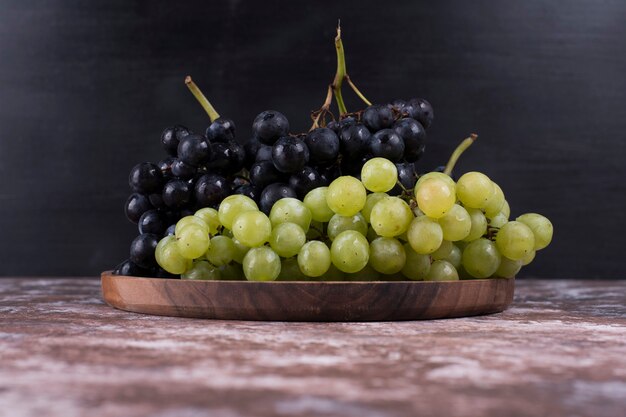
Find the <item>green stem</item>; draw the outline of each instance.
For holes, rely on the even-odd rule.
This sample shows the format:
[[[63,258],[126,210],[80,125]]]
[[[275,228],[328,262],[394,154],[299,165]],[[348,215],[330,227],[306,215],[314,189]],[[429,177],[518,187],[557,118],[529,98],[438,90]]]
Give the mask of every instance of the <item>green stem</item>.
[[[444,170],[444,174],[451,175],[453,169],[459,158],[465,150],[471,146],[473,142],[479,137],[475,134],[471,134],[471,135],[460,143],[454,151],[451,156]]]
[[[346,113],[348,113],[342,97],[341,90],[342,83],[346,73],[345,54],[341,38],[341,29],[339,24],[337,30],[337,35],[335,39],[335,44],[337,56],[337,70],[333,81],[332,86],[339,110],[340,116]]]
[[[211,122],[215,121],[220,116],[215,109],[201,91],[193,81],[189,75],[185,79],[185,83],[191,92],[207,113],[209,115]]]
[[[348,74],[346,74],[344,78],[352,89],[363,102],[369,106],[373,105],[372,104],[369,100],[368,101],[356,86],[351,80]]]

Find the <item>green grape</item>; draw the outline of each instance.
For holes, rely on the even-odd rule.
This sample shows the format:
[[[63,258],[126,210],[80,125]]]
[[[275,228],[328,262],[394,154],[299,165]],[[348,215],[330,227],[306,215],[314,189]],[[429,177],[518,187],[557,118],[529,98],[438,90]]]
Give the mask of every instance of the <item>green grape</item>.
[[[234,246],[233,259],[236,263],[241,264],[243,263],[243,259],[249,250],[251,248],[247,246],[238,241],[235,237],[231,239],[232,241]]]
[[[453,245],[449,255],[442,259],[447,261],[453,265],[454,267],[458,269],[461,265],[462,261],[462,252],[460,248],[455,245]]]
[[[417,193],[417,189],[425,180],[430,179],[438,179],[447,182],[451,188],[455,188],[455,183],[453,179],[448,175],[437,171],[433,171],[420,176],[417,181],[414,191]]]
[[[219,216],[218,211],[212,208],[202,208],[195,212],[193,216],[201,218],[207,225],[211,235],[216,235],[221,225],[219,220]]]
[[[487,202],[484,208],[486,217],[491,218],[498,214],[502,209],[505,199],[503,192],[499,185],[492,181],[494,187],[494,191],[487,201]]]
[[[486,217],[483,212],[479,209],[475,209],[469,208],[467,211],[470,217],[471,222],[471,226],[469,234],[462,240],[465,242],[470,242],[478,239],[486,233],[488,224]]]
[[[422,216],[417,218],[414,218],[409,227],[407,234],[408,241],[414,251],[420,254],[429,254],[434,252],[441,246],[443,239],[443,233],[440,225],[434,220],[426,216]]]
[[[330,183],[328,190],[326,200],[329,207],[333,212],[345,216],[352,216],[358,213],[364,207],[366,199],[366,190],[362,183],[356,178],[349,176],[341,176]]]
[[[537,213],[528,213],[520,216],[515,220],[526,224],[532,231],[535,238],[535,243],[534,250],[541,250],[550,244],[553,236],[553,226],[549,219]]]
[[[497,228],[501,228],[502,227],[506,224],[508,223],[508,218],[501,212],[493,218],[489,220],[489,226]]]
[[[319,277],[315,277],[317,281],[345,281],[347,276],[350,275],[340,271],[331,261],[328,271]]]
[[[305,197],[303,201],[304,205],[310,210],[312,216],[312,220],[319,222],[328,222],[334,213],[329,207],[326,201],[328,191],[328,187],[319,187],[310,191]]]
[[[501,261],[499,266],[494,275],[495,277],[506,278],[510,278],[514,277],[520,270],[522,266],[522,260],[513,260],[509,259],[504,256],[501,256]]]
[[[380,201],[389,195],[385,193],[372,193],[367,195],[365,204],[361,212],[367,223],[370,223],[371,212],[374,206]]]
[[[385,275],[394,274],[400,272],[404,266],[406,261],[406,254],[403,246],[397,239],[384,237],[380,237],[370,243],[370,255],[369,264],[377,271]]]
[[[327,227],[327,235],[331,241],[342,232],[348,230],[354,230],[366,236],[367,235],[368,227],[367,223],[361,213],[357,213],[356,215],[347,217],[336,214],[329,220]]]
[[[522,265],[523,266],[525,266],[531,263],[534,259],[536,255],[536,251],[534,250],[530,252],[525,256],[521,259]]]
[[[472,280],[476,278],[472,277],[467,271],[466,272],[462,264],[457,268],[457,272],[460,280]]]
[[[361,172],[361,180],[366,189],[373,192],[386,192],[391,190],[396,184],[398,180],[397,171],[395,164],[387,159],[379,157],[369,159],[363,166]]]
[[[404,246],[406,257],[406,261],[401,273],[407,278],[411,280],[424,280],[428,274],[431,266],[431,260],[429,255],[419,254],[413,250],[408,242]]]
[[[415,186],[415,195],[419,209],[427,216],[438,219],[446,214],[454,205],[456,201],[455,187],[451,186],[449,182],[440,178],[430,178],[425,180],[420,184]]]
[[[381,281],[381,274],[377,271],[369,264],[360,270],[353,273],[349,273],[345,274],[344,279],[347,281],[355,282],[372,281]]]
[[[243,269],[246,279],[250,281],[274,281],[280,273],[281,267],[280,257],[269,247],[264,246],[250,249],[243,259]],[[238,218],[246,214],[247,213],[242,213]]]
[[[406,232],[413,218],[413,214],[408,204],[398,197],[385,197],[376,203],[372,209],[370,216],[370,223],[375,232],[379,235],[385,237],[394,237],[402,234]]]
[[[312,218],[311,211],[300,201],[295,198],[283,198],[279,200],[272,206],[269,217],[271,223],[274,227],[279,224],[288,222],[298,224],[305,232],[309,229]]]
[[[306,281],[310,280],[301,270],[296,257],[290,257],[282,261],[281,270],[276,280],[279,281]]]
[[[172,274],[183,274],[190,266],[190,261],[181,255],[175,237],[173,236],[167,236],[159,241],[155,250],[155,255],[157,262],[161,268]]]
[[[371,225],[369,225],[368,228],[366,236],[367,240],[371,242],[372,241],[377,238],[380,237],[375,231]]]
[[[286,222],[288,223],[282,223],[273,228],[271,234],[269,241],[271,247],[279,256],[287,258],[297,255],[301,248],[306,243],[306,235],[302,228],[298,224]]]
[[[191,259],[197,259],[206,253],[210,245],[210,241],[207,229],[207,227],[198,226],[197,224],[188,224],[176,232],[175,236],[176,236],[177,243],[180,253],[184,258]]]
[[[444,239],[451,241],[458,241],[467,237],[470,233],[472,224],[470,215],[465,208],[455,203],[453,206],[445,215],[438,219],[438,222],[442,229]]]
[[[220,203],[218,213],[220,223],[228,229],[232,229],[232,225],[235,218],[240,214],[247,211],[258,211],[258,207],[255,201],[244,195],[234,194],[227,197]]]
[[[181,279],[192,280],[219,280],[221,275],[219,269],[215,266],[206,261],[200,261],[195,263],[194,263],[193,267],[181,275]]]
[[[533,232],[526,224],[516,221],[512,221],[507,223],[499,229],[496,238],[496,245],[501,254],[510,259],[515,260],[521,260],[528,256],[530,252],[534,250],[535,240]]]
[[[465,270],[474,278],[487,278],[493,275],[496,271],[501,261],[501,256],[493,242],[485,238],[481,238],[468,244],[463,251],[462,256],[462,263]]]
[[[311,241],[304,244],[300,250],[297,257],[297,262],[302,273],[309,277],[319,277],[325,274],[329,270],[331,263],[331,253],[326,244],[320,241]]]
[[[191,216],[186,216],[182,218],[176,223],[175,230],[175,235],[178,236],[180,230],[185,227],[191,224],[195,225],[205,230],[208,236],[209,231],[209,227],[207,223],[201,218],[194,215],[189,215]]]
[[[465,207],[474,208],[484,208],[494,192],[494,183],[485,175],[479,172],[469,172],[461,176],[457,182],[456,190],[458,198],[463,204]]]
[[[439,248],[432,253],[431,256],[433,260],[440,260],[444,259],[448,256],[449,256],[451,252],[454,245],[451,241],[445,240],[443,240]]]
[[[347,273],[353,273],[362,269],[369,262],[369,245],[365,237],[357,231],[344,231],[338,235],[332,243],[331,248],[331,262],[340,270]]]
[[[238,263],[233,263],[225,265],[219,267],[220,277],[221,280],[237,281],[241,281],[245,279],[245,278],[242,266]]]
[[[216,266],[221,266],[230,263],[236,255],[236,248],[232,239],[226,236],[218,235],[211,238],[209,247],[205,255],[206,259],[212,264]]]
[[[510,207],[507,201],[505,200],[501,209],[501,212],[506,218],[508,220],[510,216]]]
[[[306,233],[306,236],[308,240],[318,240],[323,238],[324,237],[325,227],[325,223],[320,222],[313,220],[312,219],[309,229]]]
[[[271,235],[272,226],[268,217],[263,213],[259,211],[247,211],[240,214],[234,219],[232,232],[236,239],[243,244],[249,247],[257,247],[262,245],[268,241]]]
[[[457,271],[455,267],[447,261],[441,260],[437,260],[432,263],[430,267],[429,271],[424,280],[427,281],[452,281],[459,280],[459,276]]]

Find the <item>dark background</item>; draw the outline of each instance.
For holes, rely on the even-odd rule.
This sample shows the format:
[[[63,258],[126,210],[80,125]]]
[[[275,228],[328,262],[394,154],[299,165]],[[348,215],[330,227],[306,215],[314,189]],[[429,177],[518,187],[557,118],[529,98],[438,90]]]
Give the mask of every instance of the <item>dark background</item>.
[[[309,128],[309,111],[320,106],[335,69],[333,38],[337,18],[341,18],[349,73],[370,100],[378,102],[420,96],[432,102],[436,116],[421,169],[425,171],[444,163],[454,146],[471,132],[478,132],[480,139],[463,157],[456,171],[482,170],[502,186],[514,216],[534,210],[548,216],[555,225],[555,239],[520,276],[571,278],[623,278],[626,192],[626,1],[415,1],[375,2],[295,1],[231,2],[77,1],[38,2],[0,0],[0,231],[1,275],[94,275],[124,260],[136,229],[124,218],[123,205],[128,193],[127,174],[136,162],[161,160],[160,133],[166,126],[179,122],[202,132],[209,121],[183,84],[184,75],[191,74],[222,115],[233,118],[238,125],[238,139],[247,140],[254,115],[265,109],[279,109],[287,115],[295,132]],[[350,98],[348,109],[358,109],[360,103]]]

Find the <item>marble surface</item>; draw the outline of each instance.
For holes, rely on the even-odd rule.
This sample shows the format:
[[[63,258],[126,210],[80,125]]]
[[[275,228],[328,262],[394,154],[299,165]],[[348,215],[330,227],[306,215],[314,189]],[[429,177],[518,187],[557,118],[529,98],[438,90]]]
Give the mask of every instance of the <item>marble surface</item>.
[[[295,416],[524,416],[528,415],[617,417],[626,411],[626,281],[518,281],[514,305],[504,313],[489,316],[431,321],[342,324],[214,321],[146,316],[115,310],[101,302],[99,279],[22,279],[0,278],[0,416],[174,416],[178,417]]]

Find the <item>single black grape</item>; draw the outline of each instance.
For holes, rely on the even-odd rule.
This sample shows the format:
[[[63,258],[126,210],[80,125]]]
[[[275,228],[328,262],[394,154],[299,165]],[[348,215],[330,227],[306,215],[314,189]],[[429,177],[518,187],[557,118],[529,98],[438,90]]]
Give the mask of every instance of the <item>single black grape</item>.
[[[255,162],[258,149],[262,146],[266,145],[262,145],[256,136],[253,136],[243,145],[245,154],[244,163],[246,167],[250,166]]]
[[[262,191],[259,202],[259,206],[261,210],[267,215],[269,215],[271,209],[275,202],[283,198],[297,198],[296,192],[286,184],[279,183],[275,183],[268,186]]]
[[[404,159],[410,162],[415,162],[424,154],[426,135],[426,131],[420,123],[414,119],[410,118],[399,119],[394,125],[393,129],[403,140],[405,146],[404,155]]]
[[[157,210],[149,210],[142,215],[138,223],[138,229],[140,234],[152,233],[161,236],[164,232],[167,227],[166,221],[163,215]]]
[[[402,113],[404,106],[406,105],[406,101],[401,99],[395,99],[386,106],[397,112]]]
[[[231,194],[231,189],[227,180],[222,176],[214,174],[205,174],[198,179],[195,186],[195,195],[198,206],[203,207],[215,207],[226,197]]]
[[[129,177],[129,184],[132,190],[144,194],[148,194],[157,191],[162,187],[163,181],[163,177],[160,169],[155,163],[144,162],[136,165],[131,169]]]
[[[417,174],[415,170],[415,165],[410,162],[405,162],[401,163],[395,163],[397,169],[398,177],[398,182],[406,189],[412,191],[417,181]],[[396,185],[391,192],[392,195],[398,195],[404,190],[398,185]]]
[[[178,156],[181,161],[188,165],[196,167],[208,161],[212,155],[212,150],[211,145],[207,139],[201,135],[191,134],[181,139],[178,148]]]
[[[143,277],[147,277],[151,275],[151,271],[149,269],[141,267],[133,262],[129,258],[116,267],[113,273],[116,275],[128,276]]]
[[[309,150],[304,141],[296,137],[289,136],[285,136],[276,141],[272,149],[272,160],[277,170],[284,173],[293,173],[302,170],[309,160]]]
[[[151,276],[154,277],[159,278],[176,279],[180,279],[180,277],[181,276],[172,274],[159,267],[155,268],[153,268]]]
[[[309,150],[311,163],[316,164],[326,164],[335,161],[338,157],[340,145],[339,139],[336,133],[332,130],[328,128],[317,128],[312,131],[305,137],[304,141]]]
[[[335,179],[341,176],[341,169],[339,163],[335,163],[327,166],[317,166],[316,168],[320,176],[320,177],[324,184],[329,184]]]
[[[327,123],[326,127],[332,130],[337,134],[339,133],[339,124],[337,121],[333,120],[328,123]]]
[[[155,251],[159,239],[158,235],[146,233],[148,234],[142,234],[136,237],[132,242],[130,248],[130,260],[142,268],[150,268],[156,266]]]
[[[148,198],[152,206],[156,209],[164,209],[167,207],[164,202],[163,199],[161,191],[160,193],[154,193],[149,195]]]
[[[162,175],[164,179],[169,179],[173,176],[172,171],[172,165],[176,160],[176,158],[172,157],[168,157],[158,162],[157,165],[161,171]]]
[[[192,193],[193,187],[186,181],[179,179],[173,179],[166,183],[163,189],[162,197],[165,204],[167,206],[174,209],[180,209],[189,203],[192,199],[193,194]]]
[[[256,155],[255,156],[255,162],[267,161],[271,161],[272,159],[272,146],[265,145],[261,145],[257,151]]]
[[[363,166],[366,161],[372,158],[371,154],[368,153],[363,155],[350,158],[346,158],[342,159],[341,166],[341,171],[342,175],[349,175],[359,179],[361,178],[361,171]]]
[[[340,133],[343,129],[344,129],[357,124],[357,120],[356,118],[352,116],[348,116],[341,119],[338,123],[338,129]]]
[[[375,157],[380,157],[388,159],[395,162],[402,159],[405,147],[402,139],[393,129],[384,129],[375,133],[372,137],[369,144],[371,154]]]
[[[245,153],[244,149],[241,145],[234,141],[228,142],[217,142],[213,144],[213,156],[206,166],[211,171],[218,171],[227,175],[236,173],[242,169],[244,165]]]
[[[307,166],[300,171],[291,175],[289,179],[289,185],[296,193],[297,197],[302,201],[308,192],[315,188],[323,186],[328,184],[314,168]]]
[[[171,169],[172,174],[176,177],[182,179],[189,179],[193,177],[197,172],[197,168],[193,166],[187,164],[180,159],[176,159],[172,164]]]
[[[408,101],[403,110],[408,116],[415,119],[420,122],[425,129],[428,129],[432,124],[434,117],[434,111],[432,105],[427,101],[423,99],[419,98],[415,98]]]
[[[131,222],[136,224],[139,220],[142,214],[149,210],[153,208],[147,196],[137,193],[133,193],[127,198],[124,209],[126,216]]]
[[[176,157],[179,143],[182,138],[190,134],[190,131],[186,127],[179,125],[174,125],[176,126],[166,128],[161,135],[161,142],[166,152],[170,155]]]
[[[251,184],[246,184],[244,185],[238,186],[238,187],[234,189],[233,193],[235,194],[239,194],[244,195],[252,199],[256,202],[258,203],[260,197],[260,193],[258,188]]]
[[[233,121],[226,118],[220,117],[212,122],[206,130],[206,135],[207,139],[211,142],[229,142],[235,140],[235,125]]]
[[[268,110],[258,114],[253,123],[253,129],[254,133],[262,143],[269,145],[273,145],[280,137],[288,135],[289,131],[289,123],[286,117],[280,112],[272,110]]]
[[[340,147],[343,158],[346,158],[360,157],[367,149],[367,145],[371,137],[371,133],[365,125],[361,124],[355,124],[342,130],[339,138],[340,140]]]
[[[257,188],[262,189],[271,184],[282,180],[283,176],[276,168],[271,161],[262,161],[254,164],[250,167],[249,176],[251,181]]]
[[[372,132],[376,132],[382,129],[390,128],[394,122],[394,116],[392,110],[386,106],[378,105],[372,105],[365,109],[361,117],[362,123]]]

